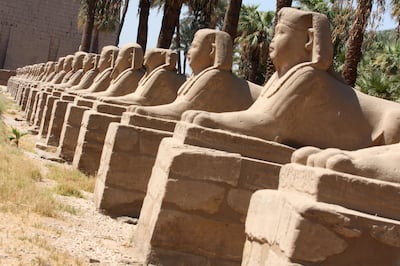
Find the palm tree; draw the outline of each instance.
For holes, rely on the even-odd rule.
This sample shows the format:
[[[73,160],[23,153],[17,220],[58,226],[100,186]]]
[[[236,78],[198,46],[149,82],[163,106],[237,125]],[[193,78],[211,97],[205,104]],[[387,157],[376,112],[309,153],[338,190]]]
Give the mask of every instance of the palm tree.
[[[225,15],[224,20],[224,24],[222,30],[228,33],[229,33],[234,41],[237,36],[237,31],[242,3],[242,0],[230,0]]]
[[[91,27],[91,33],[87,32],[89,23],[87,14],[92,6],[89,6],[88,2],[93,0],[81,0],[81,6],[80,11],[78,17],[78,27],[83,31],[82,38],[81,46],[80,50],[85,51],[97,52],[98,48],[98,44],[99,32],[113,32],[119,23],[119,18],[122,0],[94,0],[94,9],[89,12],[93,12],[93,24]]]
[[[239,20],[238,31],[240,35],[236,40],[240,47],[241,61],[239,65],[239,74],[250,81],[260,84],[264,84],[267,62],[269,57],[268,52],[273,30],[273,24],[274,12],[261,12],[257,11],[258,6],[243,6]]]
[[[346,57],[344,66],[343,71],[343,76],[345,80],[350,86],[354,86],[357,78],[357,68],[358,64],[361,60],[362,54],[361,50],[364,38],[364,34],[366,29],[367,24],[371,14],[373,2],[372,0],[357,0],[357,6],[352,26],[351,27],[347,44]]]
[[[138,29],[137,42],[142,48],[144,52],[146,49],[147,44],[148,26],[148,21],[150,5],[151,4],[149,0],[140,0],[138,9],[139,13],[139,22]]]
[[[121,32],[124,24],[126,15],[128,10],[129,4],[129,0],[124,0],[124,3],[123,8],[121,21],[120,21],[118,29],[117,34],[115,45],[117,46],[119,44]]]
[[[164,6],[164,10],[160,32],[157,43],[157,47],[162,48],[166,48],[168,49],[171,45],[172,40],[175,29],[177,24],[179,20],[180,13],[184,0],[165,0],[163,4]],[[156,1],[154,2],[160,2],[160,0]]]
[[[85,20],[80,47],[79,51],[82,51],[89,52],[91,41],[94,24],[95,16],[96,0],[81,0],[81,8],[80,12],[84,18]]]

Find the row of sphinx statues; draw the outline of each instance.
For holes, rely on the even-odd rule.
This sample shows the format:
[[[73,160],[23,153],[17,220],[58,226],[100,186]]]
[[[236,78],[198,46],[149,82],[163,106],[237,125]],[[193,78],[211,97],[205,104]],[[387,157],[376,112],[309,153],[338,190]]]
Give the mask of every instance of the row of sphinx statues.
[[[363,195],[344,200],[343,195],[352,191],[349,179],[365,184],[365,192],[373,186],[389,186],[394,191],[400,191],[400,104],[364,94],[347,85],[332,69],[333,51],[328,18],[323,14],[284,7],[278,14],[278,21],[269,52],[277,72],[261,87],[232,74],[233,48],[231,37],[225,32],[204,28],[197,32],[187,55],[192,72],[188,78],[176,73],[177,53],[168,49],[155,48],[144,52],[138,44],[128,44],[122,47],[105,46],[99,55],[81,52],[61,58],[57,61],[17,68],[17,75],[9,80],[8,89],[25,111],[26,118],[39,133],[46,145],[57,147],[56,154],[88,174],[96,175],[95,201],[98,208],[112,215],[141,215],[133,240],[136,245],[134,254],[142,263],[154,259],[163,265],[175,265],[176,261],[183,261],[184,265],[239,265],[241,260],[243,265],[356,265],[357,261],[365,265],[395,265],[400,238],[390,241],[379,239],[387,248],[379,246],[383,255],[373,259],[364,253],[378,245],[369,238],[333,229],[327,233],[319,227],[327,227],[327,217],[363,217],[369,221],[358,225],[359,232],[380,224],[372,215],[377,214],[388,220],[386,227],[399,228],[396,205],[362,206]],[[345,185],[330,184],[341,192],[327,201],[322,195],[315,201],[360,211],[362,215],[324,206],[316,208],[325,215],[308,217],[315,206],[307,208],[280,208],[276,206],[297,206],[302,193],[311,193],[311,189],[303,189],[318,179],[321,185],[333,172],[335,180],[347,180]],[[274,185],[264,185],[266,181],[244,185],[243,176],[261,176],[272,168]],[[216,241],[215,227],[226,231],[229,225],[237,225],[241,234],[236,238],[223,234]],[[217,197],[216,179],[223,183],[226,196]],[[284,215],[299,222],[295,225],[285,220],[265,217]],[[371,244],[362,247],[354,241],[358,236]],[[230,165],[233,157],[241,162],[238,169]],[[191,184],[193,176],[201,176],[202,183]],[[311,194],[326,193],[323,185]],[[317,216],[321,218],[310,227],[308,222]],[[187,224],[206,230],[194,232]],[[294,196],[286,197],[287,190],[295,190]],[[254,200],[249,198],[255,190],[260,190]],[[200,200],[212,192],[211,200]],[[236,175],[239,181],[226,180]],[[226,202],[217,208],[213,203]],[[279,239],[279,230],[285,231]],[[314,231],[315,237],[306,234]],[[219,227],[222,220],[226,226]],[[202,194],[197,200],[196,193]]]

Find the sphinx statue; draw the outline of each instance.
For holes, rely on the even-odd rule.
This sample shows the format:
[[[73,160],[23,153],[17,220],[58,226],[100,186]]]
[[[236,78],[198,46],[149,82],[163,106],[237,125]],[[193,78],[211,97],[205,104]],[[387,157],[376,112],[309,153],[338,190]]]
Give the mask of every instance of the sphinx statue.
[[[102,48],[99,60],[97,64],[97,69],[98,73],[95,78],[91,86],[86,89],[74,91],[70,90],[69,93],[74,94],[84,95],[96,92],[103,91],[107,89],[111,81],[111,76],[113,69],[114,63],[117,56],[118,56],[119,48],[115,46],[110,45]]]
[[[131,43],[127,44],[120,49],[116,62],[110,77],[111,79],[109,86],[106,90],[98,92],[94,92],[83,97],[91,99],[96,99],[100,97],[107,97],[120,96],[125,95],[135,90],[140,80],[144,75],[143,64],[143,53],[142,48],[137,43]]]
[[[92,53],[87,53],[83,60],[83,65],[82,69],[84,73],[79,83],[66,89],[66,92],[70,91],[83,90],[89,88],[98,74],[97,63],[100,57],[99,55]]]
[[[290,8],[283,8],[278,14],[278,22],[275,35],[270,45],[270,56],[277,70],[266,84],[259,98],[248,110],[218,114],[209,112],[191,111],[184,114],[183,120],[206,127],[221,129],[274,141],[296,147],[308,145],[323,148],[333,147],[352,150],[377,145],[396,143],[400,141],[400,125],[395,121],[400,121],[400,105],[396,103],[366,95],[353,89],[330,72],[333,54],[328,18],[322,14],[302,11]]]
[[[242,79],[238,78],[231,72],[233,49],[231,38],[227,33],[210,29],[202,29],[197,31],[187,56],[192,70],[192,76],[179,88],[177,97],[174,102],[167,104],[155,106],[135,107],[127,109],[138,114],[173,120],[179,120],[183,112],[187,110],[205,110],[217,112],[242,110],[247,108],[253,103],[254,99],[258,96],[259,90],[258,86],[254,86]]]
[[[78,84],[86,71],[83,69],[83,65],[84,59],[88,53],[79,51],[74,54],[74,55],[71,66],[71,75],[68,77],[68,81],[65,82],[58,85],[57,88],[62,89],[68,88],[70,87]]]
[[[168,49],[154,48],[147,51],[144,57],[144,65],[146,70],[145,74],[139,82],[136,91],[127,95],[116,97],[103,97],[99,99],[104,102],[123,105],[158,105],[172,102],[176,97],[178,88],[182,85],[185,80],[184,76],[178,75],[175,67],[177,60],[177,53]]]
[[[292,158],[292,162],[314,167],[326,168],[340,172],[386,181],[400,183],[400,143],[395,144],[371,147],[352,151],[343,150],[332,148],[322,150],[315,147],[305,147],[300,149],[293,153]]]

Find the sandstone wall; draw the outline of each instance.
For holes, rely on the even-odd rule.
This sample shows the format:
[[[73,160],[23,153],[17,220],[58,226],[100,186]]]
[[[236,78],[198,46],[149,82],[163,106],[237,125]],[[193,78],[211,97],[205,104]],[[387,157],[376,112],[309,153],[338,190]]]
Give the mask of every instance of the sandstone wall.
[[[0,68],[11,69],[15,69],[24,65],[54,60],[61,56],[73,53],[79,48],[81,34],[77,29],[77,18],[80,0],[0,0]],[[115,33],[110,33],[106,34],[101,34],[99,40],[99,48],[104,45],[113,44],[115,39]]]

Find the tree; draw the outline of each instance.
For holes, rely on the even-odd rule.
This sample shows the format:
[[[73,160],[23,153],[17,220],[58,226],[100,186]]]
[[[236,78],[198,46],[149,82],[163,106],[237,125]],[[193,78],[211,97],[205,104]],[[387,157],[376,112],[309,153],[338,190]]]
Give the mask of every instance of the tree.
[[[237,36],[237,30],[239,21],[241,6],[242,8],[242,0],[230,0],[225,15],[224,20],[224,24],[222,30],[230,34],[231,37],[233,41],[234,41]]]
[[[95,15],[96,1],[97,0],[81,0],[81,12],[82,12],[85,19],[80,47],[80,51],[82,51],[89,52],[91,41],[94,24]]]
[[[239,75],[253,82],[260,84],[264,84],[267,63],[269,56],[268,52],[273,30],[273,24],[274,12],[261,12],[257,11],[258,6],[243,6],[242,8],[238,26],[238,32],[240,35],[236,40],[239,45],[241,59],[239,63]]]
[[[343,71],[343,76],[345,80],[350,86],[354,86],[357,78],[357,66],[361,59],[362,54],[361,49],[367,24],[371,13],[372,7],[372,0],[357,0],[357,6],[355,16],[350,32],[349,38],[347,42],[347,46],[346,57],[344,66]]]
[[[115,45],[117,46],[119,44],[121,32],[124,25],[126,15],[128,10],[129,4],[129,0],[124,0],[124,3],[123,8],[121,21],[120,21],[118,29],[117,34]]]
[[[81,50],[84,51],[98,52],[98,44],[99,32],[113,32],[119,23],[119,19],[122,0],[94,0],[94,9],[87,3],[93,0],[81,0],[81,5],[78,17],[78,28],[82,30],[82,35]],[[92,22],[88,21],[88,12],[93,12],[93,22],[91,28],[90,35],[88,31],[88,25]]]
[[[182,8],[183,0],[164,0],[164,10],[160,32],[158,39],[157,47],[164,48],[168,49],[171,45],[172,40],[179,17],[181,8]]]
[[[142,48],[145,52],[147,45],[148,25],[148,21],[150,5],[150,1],[148,0],[140,0],[138,9],[139,15],[139,22],[138,29],[137,42]]]

